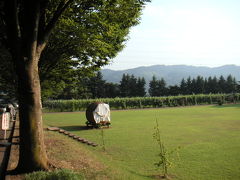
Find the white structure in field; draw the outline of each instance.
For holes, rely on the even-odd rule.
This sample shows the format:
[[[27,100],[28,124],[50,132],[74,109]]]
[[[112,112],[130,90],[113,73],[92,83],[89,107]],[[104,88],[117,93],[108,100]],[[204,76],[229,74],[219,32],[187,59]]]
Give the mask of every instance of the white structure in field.
[[[100,103],[100,105],[99,103],[93,113],[94,119],[97,124],[103,122],[110,122],[110,109],[109,105],[104,103]]]
[[[8,130],[10,126],[10,113],[8,112],[6,112],[2,114],[2,130]]]
[[[10,113],[8,112],[6,112],[2,114],[2,122],[1,127],[3,131],[4,129],[4,139],[8,138],[7,137],[7,131],[10,127]]]

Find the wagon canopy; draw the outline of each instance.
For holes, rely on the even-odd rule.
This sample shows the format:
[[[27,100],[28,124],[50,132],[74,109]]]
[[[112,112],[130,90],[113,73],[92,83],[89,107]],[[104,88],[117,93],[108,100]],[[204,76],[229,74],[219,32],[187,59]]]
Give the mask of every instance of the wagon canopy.
[[[101,125],[105,125],[109,126],[110,124],[110,109],[109,105],[102,102],[94,102],[89,105],[86,111],[86,116],[87,120],[86,124],[87,126],[90,125],[96,126]]]
[[[99,103],[93,113],[94,119],[96,123],[105,122],[110,122],[110,110],[109,105],[104,103],[100,103],[100,105]]]

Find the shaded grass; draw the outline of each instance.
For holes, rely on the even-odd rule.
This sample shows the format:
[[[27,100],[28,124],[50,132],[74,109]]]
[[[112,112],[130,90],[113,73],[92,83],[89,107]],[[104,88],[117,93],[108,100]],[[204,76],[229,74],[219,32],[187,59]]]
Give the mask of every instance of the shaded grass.
[[[112,127],[104,130],[106,152],[103,152],[101,147],[96,148],[84,146],[82,147],[95,154],[98,159],[114,169],[118,169],[121,174],[120,179],[149,179],[158,174],[153,164],[156,162],[157,154],[157,145],[152,136],[154,129],[156,119],[158,120],[164,142],[169,149],[173,149],[178,146],[182,146],[179,152],[180,158],[174,160],[175,164],[170,170],[170,174],[174,175],[175,179],[240,179],[240,168],[239,164],[240,160],[240,145],[239,141],[240,137],[240,105],[226,105],[222,106],[201,106],[177,108],[153,109],[122,111],[111,111]],[[53,113],[44,115],[45,124],[51,126],[57,126],[97,143],[101,144],[100,130],[94,129],[87,130],[84,128],[86,119],[84,113]]]

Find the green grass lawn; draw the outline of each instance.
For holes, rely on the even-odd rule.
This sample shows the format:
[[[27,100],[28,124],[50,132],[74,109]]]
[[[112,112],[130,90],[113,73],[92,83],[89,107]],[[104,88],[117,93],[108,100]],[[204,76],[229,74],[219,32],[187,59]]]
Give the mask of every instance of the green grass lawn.
[[[153,138],[154,128],[158,119],[162,137],[167,148],[172,150],[180,146],[179,155],[173,155],[173,166],[169,169],[169,173],[176,179],[192,180],[199,179],[205,180],[209,179],[213,180],[226,179],[240,179],[240,105],[226,105],[224,106],[201,106],[174,108],[153,109],[118,111],[111,111],[111,117],[112,123],[111,128],[103,130],[106,150],[105,153],[100,145],[96,148],[82,145],[78,147],[85,148],[97,157],[101,161],[108,166],[110,171],[116,172],[114,179],[151,179],[153,175],[160,174],[153,164],[157,161],[158,147],[156,142]],[[102,141],[101,130],[95,129],[85,129],[85,113],[80,113],[50,113],[44,114],[44,123],[48,126],[55,126],[60,127],[82,137],[102,145]]]

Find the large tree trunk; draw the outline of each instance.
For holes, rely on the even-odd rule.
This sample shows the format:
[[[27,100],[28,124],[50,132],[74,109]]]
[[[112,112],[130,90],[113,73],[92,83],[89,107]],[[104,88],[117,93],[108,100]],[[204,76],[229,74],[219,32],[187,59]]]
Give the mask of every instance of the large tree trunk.
[[[28,6],[25,7],[25,18],[26,20],[25,33],[22,33],[21,38],[18,42],[18,44],[15,49],[15,53],[16,54],[12,53],[18,79],[18,92],[19,108],[20,130],[20,148],[19,161],[18,165],[17,170],[21,172],[30,172],[38,170],[43,170],[48,168],[48,162],[44,144],[43,136],[42,117],[41,92],[38,68],[38,64],[40,57],[42,51],[44,47],[41,43],[40,45],[38,39],[39,30],[40,8],[39,0],[35,2],[29,2]]]
[[[20,154],[18,166],[16,171],[25,172],[31,172],[37,170],[41,170],[48,169],[48,161],[45,149],[43,138],[42,116],[41,93],[38,66],[41,53],[45,47],[48,39],[58,19],[64,11],[73,0],[61,0],[56,10],[53,14],[51,19],[46,24],[46,12],[48,1],[44,0],[25,0],[21,1],[15,0],[4,0],[4,16],[6,24],[7,36],[7,46],[10,50],[10,51],[17,76],[18,85],[17,85],[19,105],[20,131]]]
[[[39,56],[35,54],[35,57],[29,57],[33,59],[28,59],[27,63],[22,63],[17,65],[18,77],[19,108],[20,128],[20,153],[19,162],[17,170],[24,172],[31,172],[31,171],[47,169],[48,167],[48,162],[46,154],[45,149],[43,138],[42,115],[41,95],[40,82],[38,72],[38,62]]]

